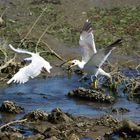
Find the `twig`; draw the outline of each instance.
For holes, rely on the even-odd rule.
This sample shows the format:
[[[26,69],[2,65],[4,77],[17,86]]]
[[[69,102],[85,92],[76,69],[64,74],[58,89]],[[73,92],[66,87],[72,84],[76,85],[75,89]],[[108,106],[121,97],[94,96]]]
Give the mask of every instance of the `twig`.
[[[47,27],[38,40],[36,45],[35,50],[37,53],[37,49],[38,45],[42,38],[45,34],[49,28],[51,26]]]
[[[41,35],[37,42],[35,50],[37,53],[37,49],[38,45],[40,42],[42,38],[48,30],[48,29],[54,25],[55,23],[56,25],[58,21],[59,22],[61,18],[58,18],[60,19],[56,22],[53,22],[52,24],[47,27]]]
[[[140,57],[140,55],[137,53],[140,52],[140,51],[136,51],[138,52],[134,52],[137,57]]]
[[[8,57],[6,52],[1,48],[0,47],[0,51],[4,54],[5,59],[4,57],[4,62],[6,62]]]
[[[4,128],[5,127],[9,126],[9,125],[17,123],[21,123],[27,121],[27,117],[26,119],[19,120],[8,122],[10,123],[5,124],[0,127],[0,130]]]
[[[4,68],[6,68],[9,64],[13,62],[14,59],[15,61],[15,55],[14,57],[5,63],[4,65],[0,66],[0,71]]]
[[[138,64],[135,69],[137,70],[140,66],[140,64]]]
[[[41,14],[39,16],[35,21],[26,35],[21,41],[21,42],[19,45],[20,47],[21,43],[23,43],[24,41],[28,36],[31,32],[34,27],[42,16],[46,10],[47,9],[47,5],[43,10]]]
[[[120,65],[125,65],[129,63],[135,61],[133,60],[129,60],[125,62]]]
[[[2,13],[0,17],[2,18],[8,8],[7,6],[4,11]]]
[[[51,52],[53,54],[59,59],[64,62],[66,62],[66,60],[64,59],[53,50],[51,48],[46,42],[42,41],[42,43],[46,45],[47,47]]]

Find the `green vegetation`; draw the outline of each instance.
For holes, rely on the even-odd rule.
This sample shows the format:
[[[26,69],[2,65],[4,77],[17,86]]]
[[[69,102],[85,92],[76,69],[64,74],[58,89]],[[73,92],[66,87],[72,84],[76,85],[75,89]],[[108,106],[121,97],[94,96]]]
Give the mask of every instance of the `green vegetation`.
[[[140,41],[139,42],[140,36],[140,8],[118,8],[108,9],[92,8],[94,9],[90,9],[87,13],[87,18],[88,18],[92,21],[95,38],[96,44],[99,48],[103,47],[112,42],[116,39],[121,37],[124,39],[124,43],[121,50],[121,53],[124,52],[128,53],[133,51],[132,50],[138,51],[136,52],[139,53],[140,49],[139,45]],[[69,45],[74,44],[78,44],[80,32],[80,27],[75,27],[68,23],[67,17],[66,16],[62,11],[58,10],[57,6],[52,4],[47,4],[47,8],[46,10],[37,24],[34,28],[32,33],[26,38],[37,42],[37,41],[45,29],[47,28],[49,29],[45,32],[52,35]],[[0,27],[0,36],[5,38],[9,41],[11,41],[15,43],[19,43],[24,37],[30,28],[33,23],[36,19],[41,13],[46,5],[41,4],[37,5],[29,4],[31,5],[28,5],[29,10],[31,13],[31,15],[22,16],[18,16],[14,19],[8,17],[10,16],[4,17],[5,22],[5,26]],[[1,14],[4,9],[2,8],[1,8],[0,10]]]

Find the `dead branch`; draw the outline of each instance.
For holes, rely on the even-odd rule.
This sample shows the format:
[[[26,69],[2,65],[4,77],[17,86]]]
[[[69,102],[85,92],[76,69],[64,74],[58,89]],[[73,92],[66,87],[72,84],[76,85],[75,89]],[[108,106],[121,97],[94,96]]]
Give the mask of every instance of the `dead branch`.
[[[24,119],[20,120],[12,121],[8,123],[1,126],[0,125],[0,130],[3,129],[3,128],[16,123],[22,123],[27,121],[27,119]]]
[[[0,66],[0,71],[5,68],[6,68],[11,62],[12,64],[15,59],[15,55],[13,58],[6,62],[5,63],[4,65]]]
[[[54,25],[57,24],[58,21],[60,21],[61,17],[57,22],[54,22],[47,27],[41,35],[37,42],[35,50],[37,53],[37,49],[38,45],[40,42],[42,38],[45,34],[47,31],[48,33],[48,29]],[[48,45],[47,44],[47,46],[48,46]],[[49,48],[50,48],[50,47],[49,46]]]
[[[7,62],[8,58],[7,51],[6,53],[6,48],[7,42],[6,41],[2,41],[0,45],[0,50],[3,54],[5,58],[4,57],[4,62]]]
[[[43,44],[45,44],[52,54],[53,54],[59,59],[64,62],[66,62],[66,60],[64,59],[53,50],[51,48],[46,42],[42,41]]]
[[[140,66],[140,64],[138,64],[135,69],[136,69],[137,71]]]
[[[47,9],[47,5],[43,10],[42,12],[35,21],[28,32],[27,32],[26,36],[22,39],[20,45],[19,43],[19,47],[25,40],[25,38],[26,40],[28,36],[31,32],[35,26],[42,16],[46,10]]]

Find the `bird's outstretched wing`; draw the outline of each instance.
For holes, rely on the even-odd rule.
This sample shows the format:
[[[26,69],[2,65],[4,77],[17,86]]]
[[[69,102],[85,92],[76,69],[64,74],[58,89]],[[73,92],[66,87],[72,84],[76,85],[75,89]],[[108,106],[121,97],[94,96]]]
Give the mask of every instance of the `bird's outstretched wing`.
[[[29,80],[29,78],[33,78],[37,76],[41,73],[42,67],[40,66],[37,67],[37,65],[33,65],[31,62],[31,64],[20,69],[7,83],[8,84],[13,83],[11,82],[16,83],[21,83],[19,84],[23,83],[23,84]]]
[[[90,22],[87,20],[84,24],[84,25],[81,32],[80,37],[79,43],[81,48],[82,58],[82,60],[86,62],[86,64],[89,60],[93,55],[93,54],[97,53],[97,51],[95,45],[93,32],[91,22]]]
[[[108,58],[112,51],[123,42],[121,41],[123,40],[119,39],[113,43],[105,48],[104,50],[104,48],[99,50],[98,51],[96,54],[94,54],[88,62],[87,65],[90,66],[94,66],[101,67]]]
[[[122,43],[122,39],[119,39],[117,40],[108,46],[106,48],[104,52],[104,56],[99,65],[99,67],[101,67],[107,59],[113,50],[117,48],[116,47],[120,45]]]
[[[10,49],[17,53],[22,53],[32,55],[34,53],[24,50],[25,49],[16,48],[18,49],[14,48],[11,44],[7,45],[11,48]]]
[[[30,79],[28,78],[33,78],[39,75],[41,72],[43,68],[50,73],[50,69],[52,68],[49,62],[48,62],[38,54],[32,54],[34,55],[30,58],[31,62],[29,65],[22,68],[20,68],[20,70],[6,83],[9,84],[13,82],[16,83],[24,83],[28,81]]]
[[[102,49],[97,52],[99,53],[94,54],[85,66],[85,68],[84,68],[88,73],[93,74],[96,76],[99,74],[108,76],[109,77],[111,76],[102,69],[101,68],[104,63],[108,58],[111,53],[116,47],[122,43],[122,39],[119,39],[110,45],[105,48],[107,49]]]
[[[6,83],[9,84],[13,82],[16,83],[24,83],[28,81],[29,80],[29,76],[27,72],[28,70],[28,66],[23,68],[21,68],[10,80]]]

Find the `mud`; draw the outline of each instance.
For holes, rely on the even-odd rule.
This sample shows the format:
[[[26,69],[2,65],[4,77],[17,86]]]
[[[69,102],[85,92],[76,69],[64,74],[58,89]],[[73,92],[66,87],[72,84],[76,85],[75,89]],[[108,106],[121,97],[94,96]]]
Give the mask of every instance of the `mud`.
[[[113,116],[109,115],[105,115],[101,117],[96,118],[92,117],[77,116],[73,116],[64,112],[59,108],[55,108],[50,112],[47,113],[41,110],[38,110],[30,112],[23,117],[23,119],[27,119],[25,122],[21,123],[10,124],[5,127],[2,128],[0,132],[0,139],[5,140],[12,140],[16,139],[25,140],[38,140],[36,139],[44,140],[42,139],[49,140],[78,140],[86,138],[89,139],[101,139],[105,138],[107,140],[108,138],[112,139],[114,135],[125,138],[133,138],[137,139],[140,138],[140,129],[139,125],[135,123],[130,120],[119,121],[118,119],[113,118]]]
[[[121,122],[120,123],[119,127],[113,130],[113,133],[112,131],[110,135],[109,133],[105,135],[105,138],[108,139],[112,138],[114,134],[115,135],[119,137],[118,138],[120,137],[124,139],[124,140],[128,139],[126,140],[133,140],[131,139],[139,140],[140,136],[140,128],[139,124],[137,124],[134,122],[130,120],[125,120]]]
[[[16,114],[23,113],[24,112],[24,108],[22,107],[21,107],[14,102],[10,101],[4,101],[1,106],[0,109],[1,112],[4,112]]]
[[[115,98],[113,96],[107,95],[104,94],[103,91],[99,90],[86,89],[82,87],[79,87],[79,88],[69,92],[68,95],[70,97],[82,99],[88,101],[96,102],[107,103],[111,103],[115,102]]]
[[[62,139],[69,140],[78,140],[81,138],[92,138],[101,137],[106,133],[111,130],[111,125],[113,129],[113,127],[118,125],[118,121],[117,121],[110,116],[108,117],[103,117],[98,119],[86,117],[75,117],[66,113],[61,111],[61,109],[57,108],[53,110],[52,110],[50,114],[49,112],[47,116],[45,112],[45,119],[42,119],[42,117],[38,117],[38,113],[34,113],[32,112],[25,115],[24,119],[27,118],[27,121],[23,123],[19,124],[14,124],[11,126],[7,126],[2,129],[0,134],[0,138],[4,140],[9,139],[19,139],[23,140],[28,139],[32,140],[37,139],[43,140],[44,139],[57,139],[64,140]],[[44,114],[44,112],[40,110],[38,110],[39,114]],[[27,136],[25,132],[30,132]],[[103,129],[103,132],[101,133],[100,129]],[[32,117],[31,114],[35,114]],[[110,128],[108,128],[109,125]]]

